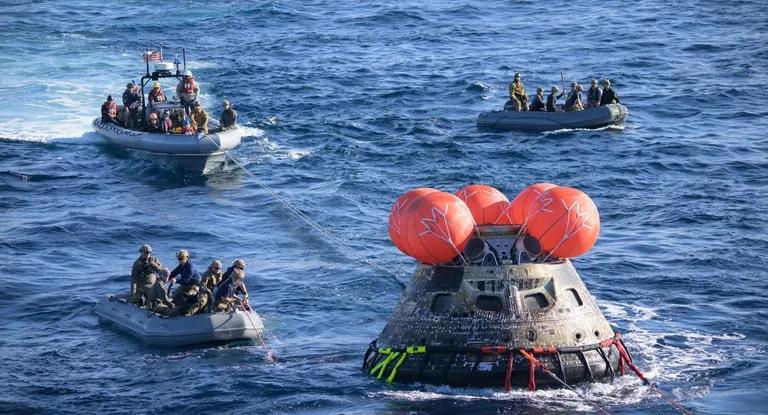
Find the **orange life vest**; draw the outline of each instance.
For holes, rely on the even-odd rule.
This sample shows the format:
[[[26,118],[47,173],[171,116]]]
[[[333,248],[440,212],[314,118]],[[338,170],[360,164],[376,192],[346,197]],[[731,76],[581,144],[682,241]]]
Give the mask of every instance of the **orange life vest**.
[[[103,104],[102,109],[104,111],[111,117],[116,117],[117,115],[117,106],[115,102],[113,101],[108,101]]]
[[[195,80],[191,76],[189,77],[185,77],[184,84],[183,82],[182,90],[184,93],[191,94],[195,92],[196,84]]]

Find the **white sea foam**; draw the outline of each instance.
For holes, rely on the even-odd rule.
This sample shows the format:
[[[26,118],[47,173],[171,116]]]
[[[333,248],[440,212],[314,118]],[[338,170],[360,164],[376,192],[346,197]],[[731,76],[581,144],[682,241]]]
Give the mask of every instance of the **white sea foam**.
[[[269,139],[267,136],[261,135],[255,141],[260,148],[260,152],[262,159],[275,160],[298,160],[312,153],[311,151],[302,149],[290,148],[282,145]]]
[[[543,135],[561,134],[563,133],[585,131],[590,131],[595,132],[593,131],[616,130],[624,130],[626,125],[613,125],[596,128],[565,128],[556,130],[548,131],[544,131]]]
[[[240,131],[241,130],[243,138],[247,137],[251,137],[258,138],[263,136],[264,135],[264,131],[263,130],[256,127],[246,126],[239,126]]]

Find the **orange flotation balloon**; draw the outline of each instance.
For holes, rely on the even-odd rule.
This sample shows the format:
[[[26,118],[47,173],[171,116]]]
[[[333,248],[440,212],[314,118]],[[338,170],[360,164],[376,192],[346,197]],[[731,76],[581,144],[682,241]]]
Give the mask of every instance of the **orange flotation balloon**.
[[[403,235],[402,230],[402,212],[407,209],[408,205],[421,196],[431,193],[438,192],[438,190],[430,188],[418,188],[409,191],[400,196],[396,201],[393,206],[390,213],[388,230],[391,239],[397,248],[407,255],[412,256],[406,242],[402,239]]]
[[[559,186],[549,183],[537,183],[527,187],[521,191],[509,205],[508,215],[512,224],[518,224],[525,227],[529,220],[531,213],[535,213],[547,201],[543,201],[541,197],[546,191]]]
[[[392,239],[400,250],[422,262],[430,264],[436,264],[448,261],[459,255],[471,238],[474,228],[474,224],[470,210],[462,200],[451,194],[443,192],[432,192],[422,195],[409,203],[399,210],[400,216],[397,220],[400,227],[399,240]]]
[[[455,195],[465,202],[470,210],[476,225],[510,224],[508,213],[509,201],[506,196],[496,189],[486,185],[476,184],[463,187]]]
[[[600,229],[600,221],[598,211],[593,201],[584,193],[577,189],[566,187],[556,187],[548,190],[542,195],[542,199],[548,199],[548,203],[531,213],[527,226],[529,233],[539,240],[542,248],[556,257],[563,258],[572,258],[584,254],[594,245],[598,238]]]

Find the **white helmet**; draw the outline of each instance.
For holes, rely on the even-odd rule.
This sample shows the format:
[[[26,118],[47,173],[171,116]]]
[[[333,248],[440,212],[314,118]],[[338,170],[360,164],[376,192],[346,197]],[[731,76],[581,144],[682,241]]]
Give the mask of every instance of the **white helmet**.
[[[193,76],[192,72],[190,70],[186,70],[183,75],[185,76],[189,76],[189,77]]]

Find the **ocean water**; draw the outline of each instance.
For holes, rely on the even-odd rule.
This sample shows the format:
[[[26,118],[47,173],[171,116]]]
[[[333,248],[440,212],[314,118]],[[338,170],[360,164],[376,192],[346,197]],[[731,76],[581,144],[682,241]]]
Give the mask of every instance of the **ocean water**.
[[[187,61],[201,83],[203,101],[216,116],[220,99],[231,99],[246,130],[245,142],[232,153],[246,168],[368,259],[406,278],[415,265],[390,244],[385,224],[392,201],[409,188],[429,186],[451,191],[477,181],[493,185],[511,197],[531,182],[546,181],[577,187],[590,194],[601,212],[603,234],[593,250],[573,262],[613,326],[622,333],[639,366],[670,395],[700,414],[764,414],[768,397],[767,331],[768,111],[763,103],[768,82],[768,9],[763,1],[449,2],[301,2],[293,1],[144,3],[78,1],[0,2],[0,341],[0,412],[17,414],[150,413],[437,414],[491,414],[594,413],[594,409],[568,391],[511,391],[390,385],[365,377],[359,368],[368,342],[378,335],[401,293],[396,283],[302,223],[241,171],[228,171],[205,176],[183,174],[104,143],[89,127],[107,93],[119,96],[126,82],[141,76],[143,48],[161,42],[168,49],[187,47]],[[266,340],[280,358],[277,367],[266,363],[261,345],[246,342],[179,349],[150,347],[97,321],[92,308],[102,295],[127,289],[130,266],[141,243],[151,243],[164,264],[173,264],[173,251],[187,247],[200,268],[213,259],[246,258],[252,302],[266,320]],[[538,133],[487,133],[474,127],[478,112],[503,106],[508,81],[519,70],[528,90],[560,84],[561,70],[567,81],[609,77],[631,112],[624,129]],[[578,390],[618,414],[668,414],[674,410],[629,375],[611,384],[582,385]]]

